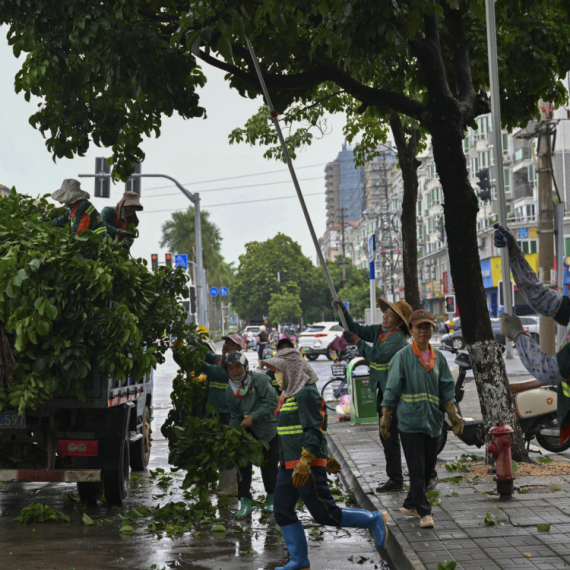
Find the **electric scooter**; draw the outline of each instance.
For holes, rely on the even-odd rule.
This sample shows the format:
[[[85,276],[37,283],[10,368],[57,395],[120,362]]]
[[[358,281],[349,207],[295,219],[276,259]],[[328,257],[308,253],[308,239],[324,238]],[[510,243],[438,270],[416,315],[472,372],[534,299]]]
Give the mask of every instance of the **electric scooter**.
[[[550,452],[559,453],[564,451],[570,447],[570,439],[560,446],[560,430],[557,420],[557,386],[546,386],[536,380],[518,383],[511,383],[510,388],[519,422],[527,445],[535,438],[540,446]],[[450,369],[455,379],[455,393],[456,405],[460,414],[464,420],[464,430],[462,435],[458,436],[465,444],[481,447],[486,443],[487,435],[484,431],[482,420],[464,417],[459,406],[465,395],[464,383],[467,371],[472,369],[468,353],[462,352],[458,353],[453,349],[449,349],[452,353],[456,353],[455,363],[458,367]],[[445,424],[439,441],[438,453],[442,451],[446,443],[448,432],[451,428],[451,423],[446,413]]]

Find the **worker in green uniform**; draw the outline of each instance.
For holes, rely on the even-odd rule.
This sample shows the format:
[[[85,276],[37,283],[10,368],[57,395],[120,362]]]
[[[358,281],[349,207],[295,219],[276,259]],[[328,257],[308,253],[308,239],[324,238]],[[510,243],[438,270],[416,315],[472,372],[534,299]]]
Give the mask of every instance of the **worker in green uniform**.
[[[327,480],[327,472],[336,474],[340,469],[338,462],[329,456],[326,437],[327,421],[327,407],[316,386],[318,377],[299,352],[292,348],[284,348],[273,358],[267,361],[267,366],[282,373],[282,393],[277,411],[278,430],[280,442],[280,465],[275,494],[274,517],[281,530],[291,559],[289,563],[275,570],[301,570],[310,568],[306,538],[303,526],[297,516],[296,509],[297,501],[301,498],[314,519],[320,524],[338,527],[366,528],[371,530],[379,546],[385,546],[387,539],[386,513],[372,512],[362,509],[339,508],[332,495]]]
[[[136,234],[127,230],[128,226],[134,226],[135,228],[139,225],[139,221],[136,212],[144,210],[139,196],[136,192],[126,191],[115,207],[107,206],[101,212],[101,216],[107,227],[107,232],[112,238],[117,237],[123,240],[126,246],[130,248],[134,241]]]
[[[407,326],[407,322],[413,310],[411,306],[404,301],[390,303],[380,298],[376,300],[383,313],[382,324],[368,326],[360,325],[353,320],[344,303],[339,299],[333,302],[333,307],[343,309],[349,330],[342,334],[348,343],[356,345],[359,354],[369,362],[370,370],[370,388],[376,399],[376,403],[379,419],[382,419],[381,404],[387,381],[390,362],[394,355],[408,344],[409,332]],[[376,488],[376,492],[381,493],[392,491],[399,491],[403,489],[403,476],[397,414],[392,414],[390,430],[392,434],[391,438],[387,440],[380,438],[383,448],[386,461],[386,472],[388,480]]]
[[[226,398],[230,414],[230,427],[240,425],[249,430],[253,437],[265,443],[263,451],[265,464],[261,466],[261,472],[266,494],[264,511],[273,512],[274,493],[277,476],[278,450],[277,423],[275,412],[278,402],[277,394],[272,387],[269,379],[265,374],[249,370],[247,358],[242,352],[230,352],[225,355],[223,365],[229,376],[229,385],[226,391]],[[240,469],[240,478],[238,482],[238,496],[240,500],[240,508],[236,515],[237,518],[243,518],[251,515],[252,509],[251,501],[252,463]]]
[[[442,353],[432,347],[429,342],[434,332],[435,322],[432,314],[421,309],[412,313],[408,323],[413,340],[412,344],[398,352],[391,360],[386,388],[383,395],[380,428],[381,438],[391,439],[391,417],[396,409],[398,414],[398,428],[410,476],[410,488],[401,510],[404,515],[420,518],[422,528],[434,528],[430,501],[426,498],[427,488],[436,463],[438,443],[443,427],[446,412],[456,435],[463,432],[463,420],[458,414],[455,404],[455,383],[446,360]]]
[[[225,393],[228,387],[229,379],[228,373],[222,365],[224,355],[232,351],[241,351],[245,347],[242,338],[236,334],[232,334],[223,338],[222,354],[217,354],[212,351],[208,351],[201,366],[201,372],[207,376],[207,389],[206,400],[201,404],[196,404],[193,408],[193,413],[199,416],[203,416],[205,405],[211,405],[219,416],[222,424],[229,425],[230,415]],[[238,491],[237,486],[237,472],[235,468],[230,470],[221,471],[217,490],[217,496],[236,496]],[[180,340],[174,340],[174,359],[178,362],[176,349],[183,345]],[[209,332],[205,327],[200,326],[198,330],[207,340]]]
[[[264,373],[269,377],[272,385],[276,391],[278,396],[280,396],[282,392],[281,386],[282,384],[282,373],[269,369],[266,365],[267,360],[263,360],[258,364],[263,368],[268,368]],[[290,339],[285,337],[277,342],[277,356],[280,350],[286,348],[290,348],[294,349],[294,344]]]
[[[51,221],[58,227],[69,227],[72,234],[78,235],[85,230],[90,230],[99,235],[108,235],[106,226],[100,214],[89,200],[91,194],[81,189],[80,182],[74,179],[65,179],[62,184],[61,188],[57,190],[52,194],[52,198],[67,206],[69,211]]]

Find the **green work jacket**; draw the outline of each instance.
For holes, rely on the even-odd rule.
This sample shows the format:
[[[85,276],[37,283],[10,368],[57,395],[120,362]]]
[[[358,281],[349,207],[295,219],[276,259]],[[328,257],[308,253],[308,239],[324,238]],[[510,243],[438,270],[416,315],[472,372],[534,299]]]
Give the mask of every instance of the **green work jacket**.
[[[101,215],[90,201],[86,200],[82,200],[71,209],[53,220],[54,224],[59,227],[69,226],[70,230],[72,234],[78,234],[87,229],[88,229],[99,235],[107,235],[107,226],[103,221]]]
[[[277,435],[277,421],[275,413],[278,403],[277,395],[270,382],[269,378],[264,374],[256,372],[250,372],[252,379],[252,384],[247,394],[241,398],[234,395],[229,385],[225,393],[230,415],[230,427],[238,425],[248,416],[253,417],[253,425],[249,428],[256,438],[268,443]]]
[[[212,405],[219,414],[225,414],[230,413],[225,394],[228,387],[229,380],[229,376],[226,371],[221,365],[223,356],[212,352],[208,352],[205,359],[202,363],[202,371],[208,378],[208,385],[207,404]]]
[[[437,350],[430,347],[431,354],[430,363],[426,366],[423,362],[419,350],[415,342],[396,354],[390,364],[387,384],[381,406],[397,409],[398,429],[405,433],[423,433],[433,437],[438,437],[442,431],[444,419],[443,404],[449,401],[455,402],[455,383],[445,357]]]
[[[355,344],[360,355],[368,361],[370,366],[370,389],[375,396],[378,386],[383,394],[384,393],[388,377],[388,372],[390,361],[397,352],[408,345],[406,335],[401,330],[397,329],[393,332],[383,333],[382,325],[376,325],[366,326],[360,325],[353,320],[349,313],[345,313],[347,322],[350,332],[354,333],[361,339]],[[367,342],[373,343],[371,347]]]
[[[307,385],[292,397],[280,399],[280,405],[277,417],[281,461],[287,469],[292,469],[298,463],[304,448],[315,456],[315,460],[310,464],[316,466],[326,466],[328,451],[326,438],[327,422],[327,409],[324,401],[315,385]]]
[[[108,234],[111,238],[115,238],[116,236],[117,229],[127,229],[128,220],[119,220],[116,216],[116,212],[115,207],[108,206],[102,209],[101,214],[103,221],[106,225]],[[134,242],[134,238],[130,237],[127,237],[122,240],[128,247],[132,246]]]

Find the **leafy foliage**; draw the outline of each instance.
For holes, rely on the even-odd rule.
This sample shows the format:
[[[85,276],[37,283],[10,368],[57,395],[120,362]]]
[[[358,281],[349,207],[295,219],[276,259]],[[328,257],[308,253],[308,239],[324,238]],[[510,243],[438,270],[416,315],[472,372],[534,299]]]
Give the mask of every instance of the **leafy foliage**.
[[[85,397],[85,381],[93,374],[109,375],[119,382],[131,377],[140,382],[157,362],[162,362],[170,343],[168,335],[179,335],[186,331],[190,348],[188,364],[194,367],[200,355],[198,334],[185,326],[186,315],[176,299],[187,296],[186,279],[181,271],[164,268],[155,273],[148,272],[145,262],[129,258],[127,250],[116,241],[101,238],[87,230],[77,237],[50,222],[54,208],[43,198],[37,201],[14,192],[0,201],[0,321],[4,323],[16,359],[11,386],[5,384],[0,387],[0,408],[17,407],[20,413],[53,398],[56,393]]]
[[[215,286],[227,285],[231,284],[234,269],[232,265],[225,262],[221,252],[221,245],[222,239],[220,229],[209,218],[209,212],[201,210],[201,221],[203,264],[208,273],[209,283]],[[187,254],[190,260],[196,263],[195,254],[196,249],[195,230],[195,214],[194,207],[189,207],[186,211],[173,213],[171,219],[162,224],[162,234],[161,247],[169,247],[172,252]]]
[[[70,522],[70,517],[61,512],[57,511],[50,506],[39,503],[33,503],[29,506],[23,508],[19,516],[14,518],[14,522],[18,522],[22,524],[26,524],[40,522]]]
[[[302,315],[302,311],[298,294],[290,292],[285,292],[281,294],[277,293],[272,294],[268,307],[269,311],[269,319],[271,323],[296,323]]]

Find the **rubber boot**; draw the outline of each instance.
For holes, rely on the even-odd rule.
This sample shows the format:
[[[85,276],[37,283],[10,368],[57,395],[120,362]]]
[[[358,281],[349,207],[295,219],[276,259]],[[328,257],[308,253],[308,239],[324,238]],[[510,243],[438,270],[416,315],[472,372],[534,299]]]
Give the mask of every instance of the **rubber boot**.
[[[291,559],[289,563],[282,567],[275,568],[275,570],[310,570],[310,563],[308,557],[308,549],[306,537],[302,523],[299,521],[290,525],[281,527],[282,534],[284,539]]]
[[[237,473],[235,468],[224,471],[220,471],[220,476],[216,494],[220,497],[232,497],[237,496],[238,491],[237,486]]]
[[[266,498],[265,506],[263,507],[263,511],[268,512],[273,512],[274,510],[274,494],[272,493],[267,493]]]
[[[386,523],[387,513],[378,511],[372,512],[362,509],[341,509],[342,512],[341,527],[362,528],[366,528],[371,530],[376,540],[378,546],[385,547],[388,537],[388,528]]]
[[[244,518],[251,515],[252,511],[251,498],[241,497],[240,500],[240,510],[235,514],[236,518]]]

